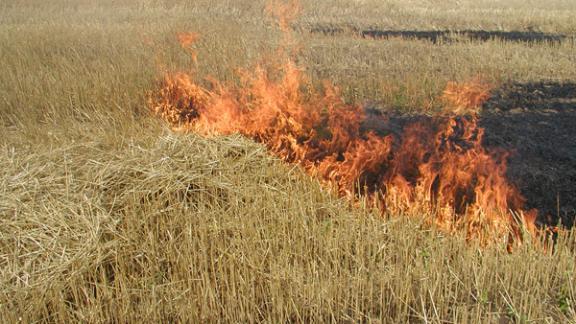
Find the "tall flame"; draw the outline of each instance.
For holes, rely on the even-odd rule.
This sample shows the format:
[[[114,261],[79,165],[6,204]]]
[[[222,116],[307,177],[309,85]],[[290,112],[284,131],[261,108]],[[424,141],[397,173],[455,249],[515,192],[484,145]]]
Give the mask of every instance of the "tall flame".
[[[399,131],[378,132],[365,126],[371,124],[387,126],[392,123],[390,118],[369,112],[360,105],[344,103],[337,88],[326,81],[322,92],[314,91],[303,72],[290,58],[283,58],[284,62],[273,68],[265,69],[259,65],[251,71],[241,71],[239,84],[225,84],[213,80],[211,87],[205,88],[195,83],[192,73],[177,73],[165,75],[158,90],[150,94],[149,103],[154,113],[166,120],[175,130],[199,133],[208,136],[238,133],[262,143],[274,154],[287,162],[300,164],[304,169],[343,196],[353,198],[364,196],[390,214],[402,214],[418,216],[446,231],[464,230],[469,239],[476,238],[485,244],[508,236],[508,249],[520,242],[525,231],[534,235],[536,211],[524,211],[524,198],[506,179],[506,151],[486,149],[482,144],[484,130],[479,127],[477,114],[457,115],[453,113],[474,112],[489,95],[489,86],[477,80],[469,83],[450,83],[442,96],[452,113],[434,117],[411,118]],[[281,28],[286,29],[296,7],[292,6],[270,7],[278,15]],[[180,40],[187,48],[197,38],[195,34],[181,34]]]
[[[327,84],[323,94],[304,95],[300,90],[305,81],[300,70],[292,62],[286,62],[280,80],[270,80],[262,68],[257,68],[253,74],[245,73],[239,86],[214,83],[211,89],[205,89],[194,83],[190,75],[181,73],[165,76],[161,88],[150,97],[151,108],[179,131],[192,131],[206,135],[242,134],[266,145],[270,151],[288,162],[300,164],[310,173],[336,188],[341,195],[351,197],[363,194],[379,201],[384,208],[393,211],[408,211],[434,216],[430,220],[449,231],[464,226],[469,237],[477,236],[483,239],[512,230],[516,237],[522,235],[511,212],[525,214],[524,220],[532,225],[534,214],[523,211],[524,200],[516,188],[509,184],[506,178],[506,152],[485,149],[482,145],[483,129],[478,126],[476,115],[426,118],[409,123],[400,134],[378,135],[375,131],[361,129],[368,116],[362,106],[345,104],[340,97],[337,88]],[[371,116],[384,124],[390,122],[383,116]]]

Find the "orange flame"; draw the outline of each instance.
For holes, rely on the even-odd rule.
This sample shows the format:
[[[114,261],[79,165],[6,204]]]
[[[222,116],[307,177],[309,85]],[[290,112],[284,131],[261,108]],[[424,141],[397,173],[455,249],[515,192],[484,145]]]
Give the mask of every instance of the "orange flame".
[[[282,69],[271,74],[283,76],[277,80],[271,80],[265,70],[259,67],[253,73],[243,72],[240,85],[225,85],[215,81],[211,89],[204,89],[193,82],[191,75],[179,73],[165,76],[160,89],[150,97],[150,104],[154,112],[180,131],[192,131],[207,135],[242,134],[266,145],[270,151],[288,162],[301,164],[308,172],[334,187],[343,196],[354,197],[360,194],[366,195],[390,211],[410,211],[414,214],[431,215],[430,221],[449,231],[464,227],[469,238],[477,237],[484,242],[512,231],[511,243],[521,240],[522,232],[511,212],[522,214],[528,230],[533,232],[534,212],[523,211],[524,200],[517,189],[506,180],[506,153],[482,147],[483,129],[478,126],[476,116],[461,116],[426,118],[410,122],[400,134],[379,135],[373,131],[361,129],[368,116],[360,105],[347,105],[342,100],[337,89],[326,82],[324,92],[304,95],[301,89],[308,84],[301,70],[291,61],[287,61]],[[464,105],[479,104],[478,96],[474,94]],[[378,115],[376,121],[386,124],[390,120]]]
[[[362,195],[391,214],[417,215],[447,231],[464,230],[468,239],[477,238],[484,244],[507,236],[509,250],[522,241],[524,232],[535,235],[536,211],[524,211],[524,197],[506,179],[506,152],[486,149],[482,144],[484,130],[478,126],[476,114],[460,115],[455,114],[475,112],[489,96],[490,85],[478,79],[465,83],[449,83],[442,97],[449,113],[444,116],[412,118],[397,132],[398,127],[390,127],[385,135],[365,127],[371,124],[389,126],[394,122],[387,116],[369,114],[361,105],[344,103],[337,88],[326,81],[323,92],[314,91],[301,69],[286,55],[278,55],[284,62],[266,70],[259,65],[251,71],[241,71],[239,84],[224,84],[213,80],[210,89],[204,88],[195,83],[192,75],[184,73],[169,74],[164,77],[158,90],[150,94],[149,103],[154,113],[168,122],[176,131],[191,131],[206,135],[222,135],[238,133],[262,143],[273,153],[287,162],[299,164],[308,172],[342,195],[353,199]],[[301,9],[297,1],[282,3],[274,0],[265,10],[276,18],[286,37],[285,45],[289,39],[289,25]],[[198,37],[196,33],[179,34],[180,43],[188,49]]]
[[[179,42],[182,48],[186,49],[189,53],[192,59],[195,64],[197,63],[197,54],[193,48],[192,47],[193,44],[197,42],[200,36],[198,33],[190,32],[184,32],[182,33],[178,33],[177,36]]]
[[[282,1],[276,0],[272,0],[267,3],[265,10],[267,14],[274,18],[277,22],[281,30],[285,33],[289,33],[290,23],[296,19],[299,15],[301,11],[301,5],[299,0]]]
[[[481,106],[490,96],[490,92],[493,86],[479,78],[464,83],[448,82],[441,99],[444,101],[446,110],[452,113],[460,114],[465,113],[476,113]]]

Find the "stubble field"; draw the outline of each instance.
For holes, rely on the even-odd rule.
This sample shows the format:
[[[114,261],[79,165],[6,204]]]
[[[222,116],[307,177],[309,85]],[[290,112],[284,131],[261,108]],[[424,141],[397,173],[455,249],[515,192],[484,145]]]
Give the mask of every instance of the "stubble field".
[[[457,232],[448,234],[411,215],[384,215],[362,198],[353,204],[328,190],[301,169],[269,154],[265,147],[239,135],[206,138],[196,134],[177,134],[150,112],[147,96],[156,89],[164,73],[194,69],[200,84],[209,85],[208,77],[233,83],[238,81],[237,68],[248,68],[263,55],[272,56],[284,37],[264,9],[265,1],[165,1],[9,0],[0,2],[0,321],[5,322],[300,322],[323,321],[350,322],[576,322],[575,231],[559,231],[551,248],[527,241],[509,255],[505,241],[485,247]],[[527,206],[544,212],[541,222],[558,222],[571,227],[576,211],[576,150],[574,139],[576,122],[576,5],[571,1],[425,1],[328,0],[302,2],[302,12],[290,26],[298,51],[295,61],[305,68],[313,86],[328,79],[338,86],[345,101],[404,116],[433,114],[443,108],[439,97],[449,81],[465,81],[479,77],[495,86],[491,97],[484,105],[479,124],[486,129],[486,145],[511,149],[508,176],[527,199]],[[177,41],[178,32],[199,32],[197,65]]]

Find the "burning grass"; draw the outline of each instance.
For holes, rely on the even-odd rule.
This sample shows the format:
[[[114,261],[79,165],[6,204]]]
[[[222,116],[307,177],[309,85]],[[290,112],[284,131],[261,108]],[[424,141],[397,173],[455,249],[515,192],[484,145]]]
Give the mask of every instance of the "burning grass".
[[[279,56],[285,58],[265,68],[258,64],[253,71],[240,71],[240,84],[225,84],[213,79],[211,88],[204,88],[195,83],[193,75],[184,73],[166,74],[158,90],[150,94],[149,103],[154,113],[170,123],[175,130],[210,135],[241,134],[262,143],[274,154],[287,162],[298,164],[341,195],[351,198],[366,197],[371,203],[392,214],[424,215],[425,221],[438,226],[448,232],[464,230],[469,238],[478,238],[482,243],[497,242],[508,236],[508,250],[526,233],[536,234],[535,222],[537,210],[524,211],[524,199],[519,192],[506,178],[506,152],[495,149],[486,149],[482,144],[484,130],[478,126],[476,111],[489,96],[489,86],[479,80],[463,84],[449,83],[442,98],[446,104],[446,114],[405,125],[400,134],[377,135],[375,131],[361,127],[367,119],[365,109],[361,105],[344,103],[337,88],[326,82],[322,91],[315,91],[300,68],[281,50]],[[380,117],[375,123],[387,123],[386,117]],[[281,19],[281,28],[288,23]]]
[[[288,164],[275,157],[265,145],[238,135],[200,136],[196,133],[174,134],[147,113],[144,91],[155,87],[157,52],[137,41],[144,35],[160,47],[168,69],[185,70],[190,59],[171,42],[175,31],[198,30],[205,36],[192,47],[199,52],[198,75],[187,76],[193,85],[209,72],[226,81],[235,67],[242,66],[273,41],[257,1],[168,1],[0,0],[0,122],[0,323],[84,322],[99,323],[152,322],[386,322],[390,323],[569,322],[576,320],[575,232],[559,232],[554,250],[544,254],[527,242],[510,254],[499,246],[478,248],[478,240],[465,241],[465,230],[448,235],[421,219],[435,219],[428,202],[413,216],[404,211],[385,219],[364,194],[353,203],[325,189],[298,164]],[[573,46],[567,43],[554,48],[503,43],[436,45],[433,58],[426,42],[410,41],[367,42],[344,38],[303,40],[306,49],[297,62],[309,64],[311,81],[331,77],[347,98],[373,98],[382,93],[390,106],[421,107],[451,79],[464,80],[481,70],[493,81],[506,76],[521,81],[549,78],[574,79]],[[381,1],[314,1],[302,10],[310,23],[348,20],[362,25],[391,20],[395,29],[467,28],[469,24],[485,29],[517,30],[528,23],[551,32],[570,33],[574,5],[563,0],[537,8],[523,1],[514,1],[514,10],[494,10],[494,0],[464,1],[457,11],[453,3],[433,1],[422,11],[422,1],[395,1],[397,10]],[[442,130],[429,116],[381,116],[363,108],[365,119],[359,131],[363,138],[370,129],[380,138],[392,134],[392,152],[396,152],[406,125],[415,122]],[[517,133],[543,120],[540,114],[516,124],[522,114],[514,114],[514,119],[495,117],[500,123],[487,126]],[[202,99],[189,105],[208,105],[216,89],[202,83],[188,96]],[[552,150],[558,147],[555,136],[567,136],[561,129],[551,134],[543,124],[539,131],[550,138],[539,144]],[[511,91],[522,100],[513,100],[510,109],[526,104],[523,99],[533,91]],[[558,114],[556,119],[543,119],[549,124],[561,119],[569,128],[571,114]],[[172,117],[192,121],[199,117],[184,110]],[[572,181],[561,171],[557,171],[569,195]],[[572,145],[550,156],[561,162]],[[534,159],[530,171],[541,172],[542,160]],[[380,92],[380,80],[399,90]],[[567,10],[547,10],[563,2]],[[478,14],[461,16],[473,6]]]
[[[429,319],[468,322],[546,318],[560,322],[573,318],[574,284],[574,234],[562,233],[555,253],[544,255],[526,244],[510,256],[498,248],[475,249],[476,244],[465,243],[460,235],[448,235],[403,217],[382,221],[372,208],[350,206],[325,190],[305,174],[269,155],[265,147],[237,135],[209,139],[193,134],[182,136],[152,132],[139,136],[118,138],[118,144],[105,141],[102,135],[81,143],[61,142],[15,149],[2,147],[0,224],[0,301],[2,322],[51,322],[163,322],[239,321],[298,322],[341,320],[405,322]]]

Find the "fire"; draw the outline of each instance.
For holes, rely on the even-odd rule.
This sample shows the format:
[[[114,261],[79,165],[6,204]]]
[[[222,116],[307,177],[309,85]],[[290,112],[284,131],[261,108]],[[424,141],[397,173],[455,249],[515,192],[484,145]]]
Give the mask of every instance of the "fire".
[[[252,75],[244,71],[240,85],[225,85],[215,82],[210,90],[193,83],[191,75],[181,73],[165,76],[160,89],[151,96],[150,103],[154,111],[178,130],[195,132],[208,135],[242,134],[264,144],[273,153],[288,162],[299,164],[310,173],[333,187],[343,196],[352,197],[366,195],[388,210],[430,216],[430,220],[448,231],[465,227],[468,237],[478,237],[483,240],[513,231],[515,237],[520,237],[521,233],[512,212],[525,215],[524,222],[533,224],[534,212],[523,211],[524,200],[517,189],[506,180],[506,152],[485,149],[482,145],[483,131],[476,116],[442,116],[414,121],[405,126],[401,134],[380,135],[362,127],[368,118],[365,110],[360,105],[347,105],[341,99],[337,88],[327,84],[323,93],[303,94],[301,90],[307,83],[301,70],[288,60],[276,75],[283,75],[278,81],[269,79],[264,69],[258,67]],[[385,124],[390,120],[376,115],[377,122]]]
[[[150,94],[149,103],[154,113],[164,119],[177,131],[194,132],[209,136],[238,133],[264,144],[270,152],[287,162],[297,164],[342,196],[352,198],[365,197],[388,214],[402,214],[420,217],[448,232],[463,230],[469,239],[475,238],[484,244],[508,237],[509,249],[522,240],[525,231],[534,236],[536,211],[524,211],[524,199],[516,188],[506,180],[506,151],[486,149],[482,144],[484,130],[478,126],[477,108],[489,97],[489,85],[478,81],[462,84],[450,83],[442,96],[451,113],[440,116],[412,118],[397,132],[390,131],[383,134],[365,125],[374,124],[385,127],[393,122],[388,116],[372,114],[358,104],[345,104],[337,88],[326,81],[323,91],[314,91],[301,68],[289,58],[284,58],[283,63],[269,69],[258,66],[251,71],[240,71],[240,84],[226,84],[213,80],[211,87],[205,88],[195,83],[192,73],[165,74],[158,90]],[[281,28],[286,28],[295,6],[275,6],[279,19]],[[196,38],[196,34],[182,34],[179,41],[188,49]]]
[[[446,111],[457,114],[470,113],[478,113],[478,109],[490,96],[490,90],[492,89],[492,85],[480,78],[475,79],[464,83],[449,82],[446,87],[441,99],[445,102]]]
[[[200,35],[197,33],[191,32],[188,32],[184,33],[178,33],[178,40],[181,46],[188,51],[194,63],[197,63],[197,53],[193,50],[192,45],[198,40]]]
[[[289,27],[291,22],[295,20],[299,15],[301,11],[301,5],[299,0],[292,0],[286,1],[272,0],[267,3],[265,10],[269,16],[273,17],[277,22],[280,28],[284,33],[285,35],[289,35],[290,33]]]

